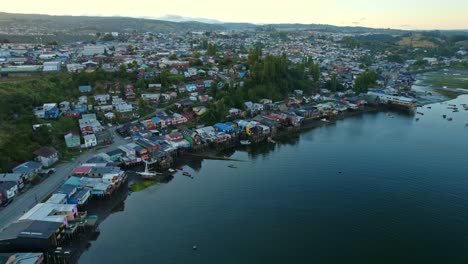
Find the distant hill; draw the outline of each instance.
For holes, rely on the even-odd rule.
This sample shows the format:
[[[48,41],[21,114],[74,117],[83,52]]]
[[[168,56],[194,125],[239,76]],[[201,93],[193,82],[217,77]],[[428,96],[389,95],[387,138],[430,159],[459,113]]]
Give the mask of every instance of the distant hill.
[[[160,18],[161,19],[145,18],[114,17],[78,16],[56,16],[36,14],[17,14],[0,12],[0,29],[4,33],[6,29],[10,30],[9,33],[14,33],[14,29],[19,29],[18,33],[51,32],[59,32],[79,35],[99,32],[126,31],[133,31],[174,32],[198,30],[234,30],[255,29],[296,30],[310,30],[340,32],[385,32],[389,34],[402,31],[398,30],[376,29],[361,27],[341,27],[329,25],[313,24],[280,24],[258,25],[247,23],[224,23],[220,21],[200,18],[191,18],[172,15]],[[174,21],[169,21],[163,20],[164,18]],[[188,21],[190,20],[199,20],[197,21]]]

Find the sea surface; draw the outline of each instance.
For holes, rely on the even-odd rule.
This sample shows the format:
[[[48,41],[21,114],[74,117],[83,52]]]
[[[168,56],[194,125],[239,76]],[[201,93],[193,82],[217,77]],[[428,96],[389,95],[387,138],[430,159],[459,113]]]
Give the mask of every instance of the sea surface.
[[[80,263],[330,263],[468,263],[468,126],[468,113],[459,104],[468,104],[468,95],[463,95],[452,101],[423,106],[417,110],[425,115],[411,115],[395,112],[368,114],[339,121],[335,124],[306,131],[274,144],[247,147],[224,154],[241,161],[189,160],[183,168],[193,174],[192,179],[177,172],[171,182],[154,186],[128,196],[120,210],[110,215],[100,226],[100,235],[80,258]],[[460,111],[454,114],[447,104],[457,104]],[[443,114],[452,117],[453,121],[442,118]],[[228,168],[231,163],[238,168]]]

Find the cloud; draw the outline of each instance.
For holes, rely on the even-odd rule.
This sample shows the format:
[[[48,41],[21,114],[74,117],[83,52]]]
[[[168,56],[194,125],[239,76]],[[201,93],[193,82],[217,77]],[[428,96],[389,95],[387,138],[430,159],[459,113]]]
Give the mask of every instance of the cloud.
[[[353,21],[352,24],[357,25],[359,25],[361,23],[357,21]]]
[[[368,19],[366,17],[362,17],[360,20],[360,21],[364,21]]]
[[[400,26],[400,27],[405,28],[409,28],[412,26],[407,24],[403,24],[401,25]]]

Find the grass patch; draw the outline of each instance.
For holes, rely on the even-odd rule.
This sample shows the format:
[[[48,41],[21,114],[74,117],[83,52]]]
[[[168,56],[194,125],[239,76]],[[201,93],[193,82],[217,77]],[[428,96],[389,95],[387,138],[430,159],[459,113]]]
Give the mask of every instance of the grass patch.
[[[134,192],[138,192],[143,190],[149,187],[157,184],[157,182],[153,180],[145,180],[145,181],[133,184],[130,189]]]

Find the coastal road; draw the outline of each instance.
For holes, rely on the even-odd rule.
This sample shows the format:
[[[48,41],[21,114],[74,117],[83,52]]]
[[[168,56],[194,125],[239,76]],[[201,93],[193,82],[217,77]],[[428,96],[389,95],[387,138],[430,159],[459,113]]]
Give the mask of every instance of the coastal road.
[[[81,163],[85,162],[100,152],[104,152],[115,149],[119,146],[128,143],[115,133],[115,127],[111,128],[114,139],[113,143],[103,148],[87,150],[73,161],[62,163],[56,166],[56,172],[49,176],[39,184],[31,188],[24,193],[15,197],[13,202],[5,208],[0,209],[0,230],[2,230],[11,223],[19,218],[24,212],[29,210],[37,203],[41,201],[61,186],[68,178],[71,174],[72,170]]]

